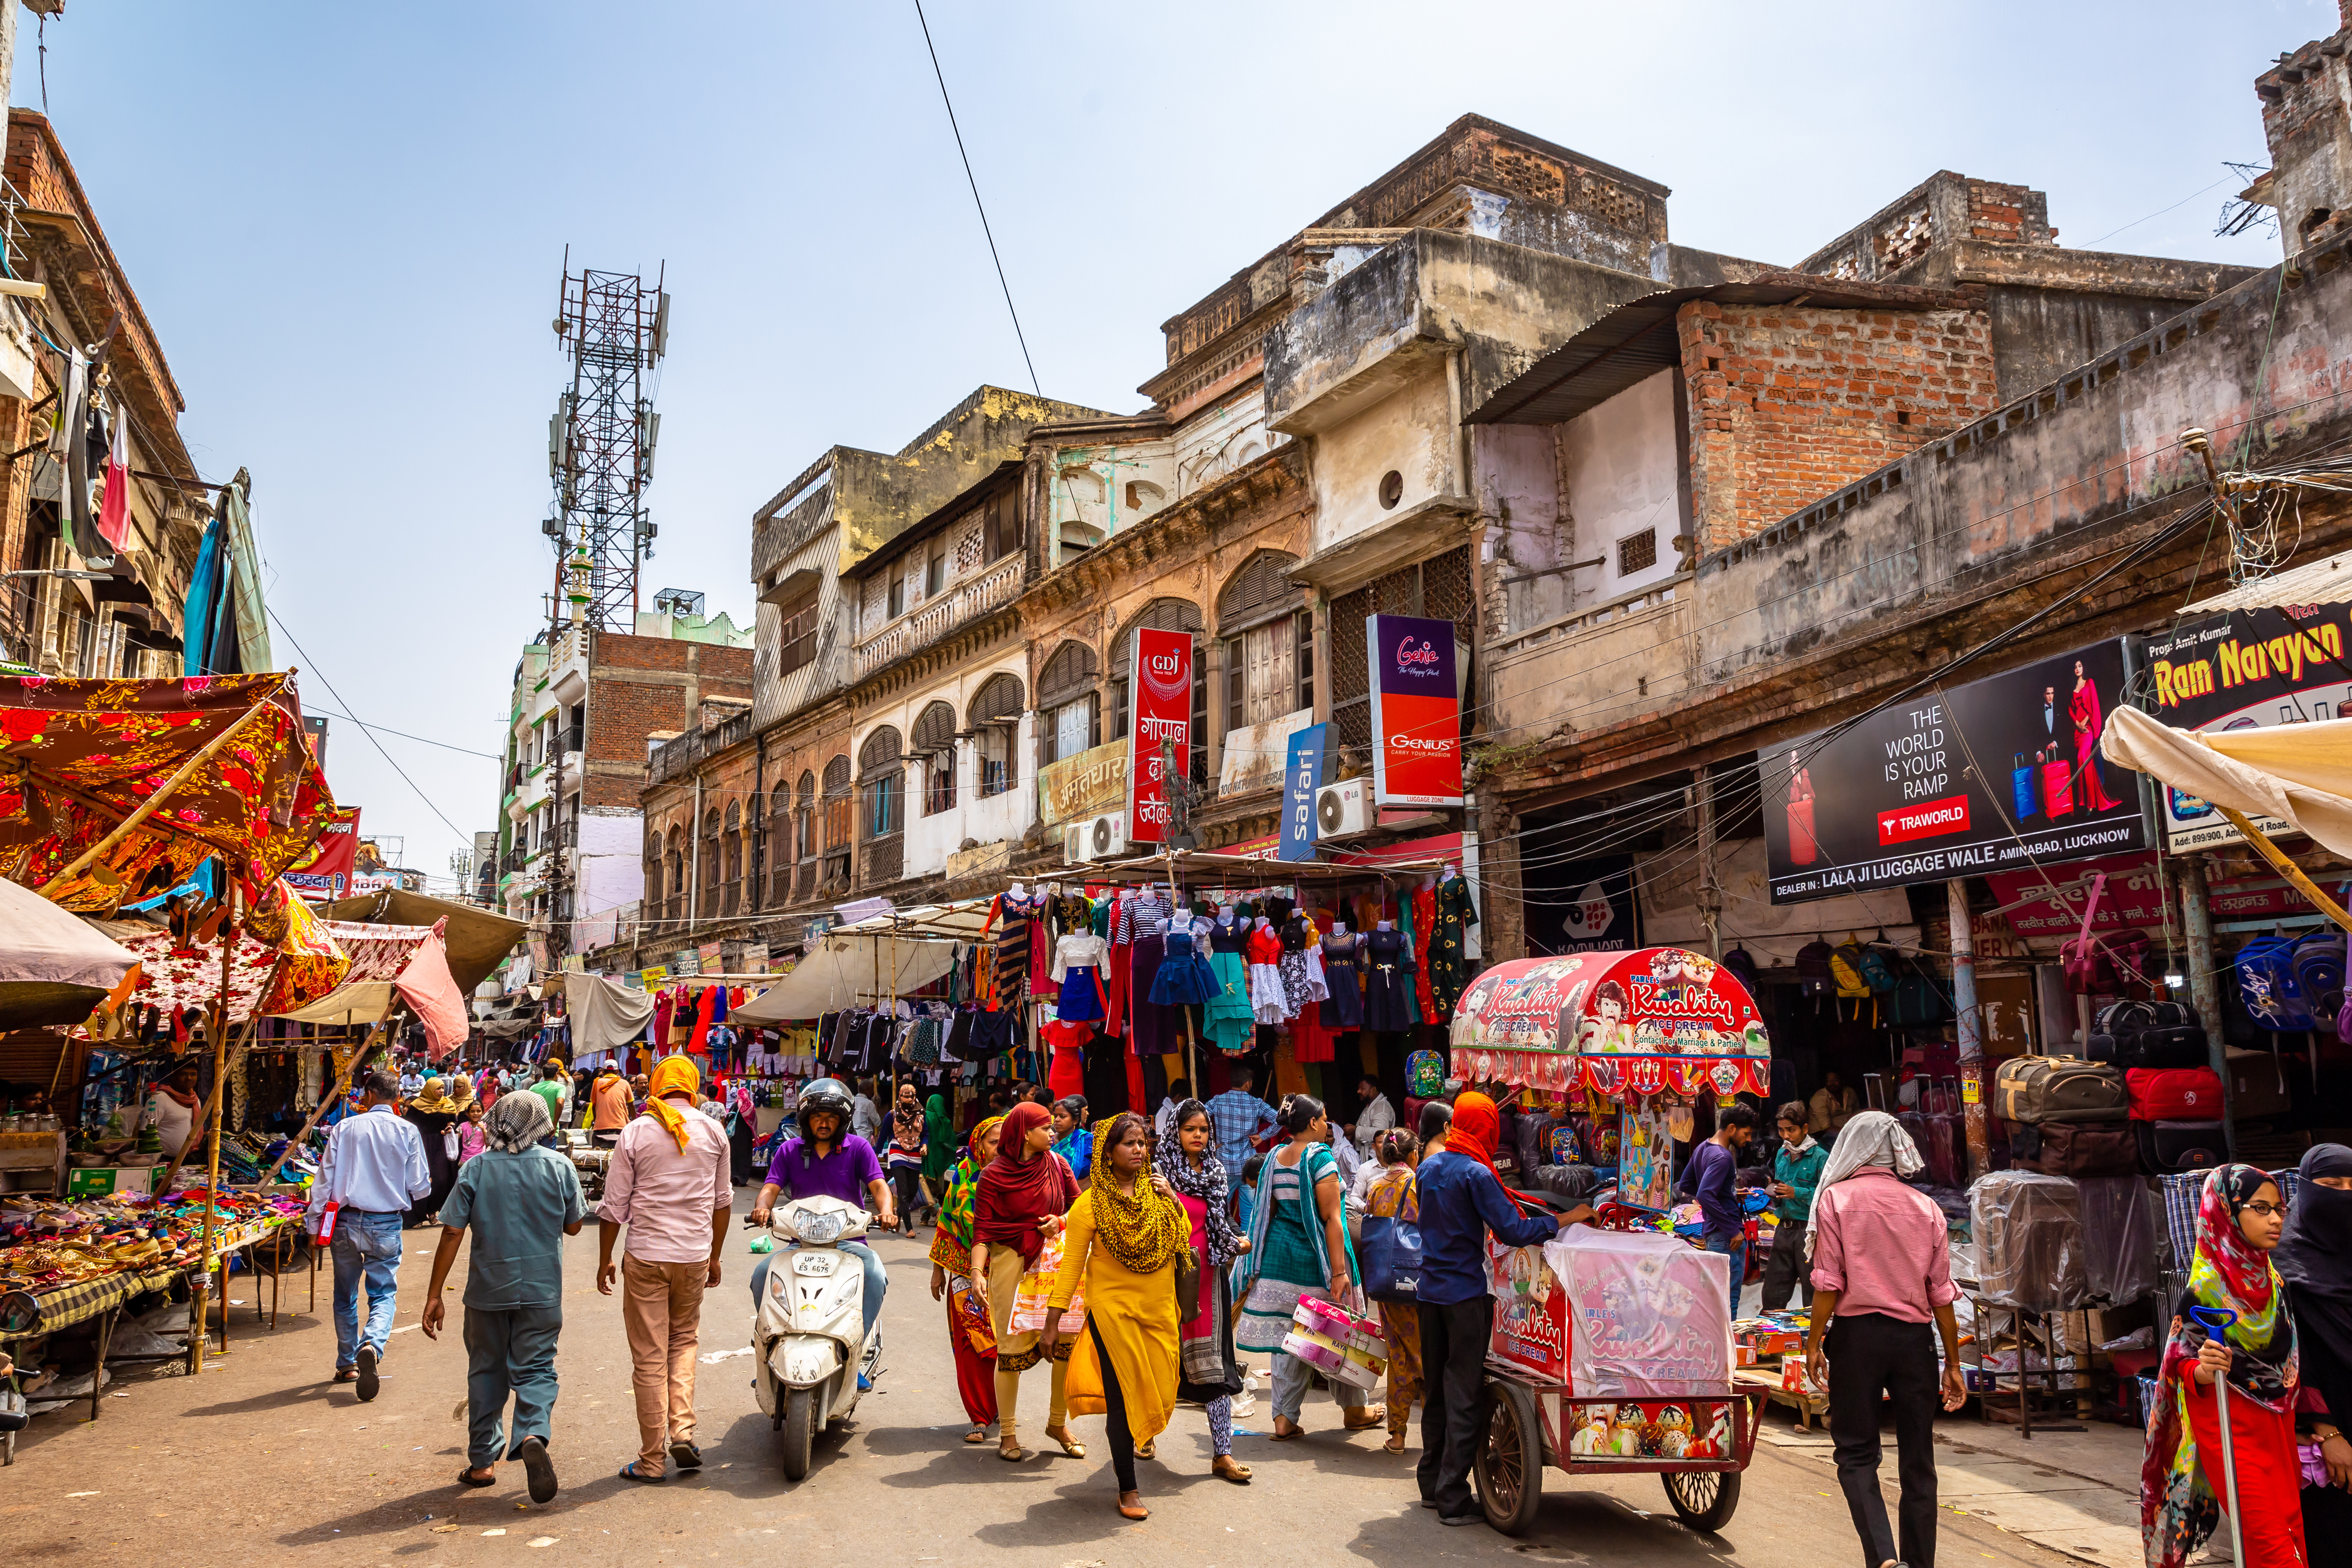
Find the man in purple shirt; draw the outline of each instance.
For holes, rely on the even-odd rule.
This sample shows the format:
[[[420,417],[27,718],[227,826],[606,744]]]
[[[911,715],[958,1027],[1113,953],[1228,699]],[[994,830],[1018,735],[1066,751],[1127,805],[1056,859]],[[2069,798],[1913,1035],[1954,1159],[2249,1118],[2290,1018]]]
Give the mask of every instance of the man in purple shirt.
[[[1705,1223],[1706,1249],[1729,1257],[1729,1295],[1731,1317],[1737,1320],[1746,1263],[1744,1211],[1735,1189],[1739,1153],[1749,1143],[1759,1119],[1753,1108],[1737,1104],[1719,1112],[1717,1131],[1695,1149],[1685,1173],[1685,1189],[1697,1198]]]
[[[776,1152],[751,1217],[756,1226],[769,1226],[779,1194],[795,1198],[833,1197],[870,1210],[885,1231],[895,1225],[890,1190],[870,1143],[847,1131],[854,1105],[846,1089],[835,1079],[814,1080],[801,1092],[796,1119],[802,1136],[785,1141]],[[870,1335],[887,1291],[887,1278],[877,1257],[864,1240],[845,1240],[836,1245],[859,1256],[864,1271],[864,1329]],[[755,1310],[761,1300],[772,1255],[756,1265],[751,1281]]]

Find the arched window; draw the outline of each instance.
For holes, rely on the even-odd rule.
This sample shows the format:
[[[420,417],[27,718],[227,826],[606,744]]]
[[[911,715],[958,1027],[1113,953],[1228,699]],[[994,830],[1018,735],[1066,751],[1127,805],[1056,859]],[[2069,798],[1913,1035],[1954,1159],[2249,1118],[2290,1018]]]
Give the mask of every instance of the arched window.
[[[1015,750],[1019,721],[1024,706],[1021,679],[1006,671],[989,678],[973,698],[969,710],[969,723],[976,734],[981,795],[989,797],[1013,789],[1018,781]]]
[[[686,855],[686,833],[683,827],[673,826],[668,835],[667,896],[662,917],[674,931],[677,922],[688,918],[689,913],[685,905],[688,864]]]
[[[953,808],[956,799],[954,738],[955,724],[953,709],[944,700],[929,703],[918,717],[912,731],[911,754],[925,761],[928,773],[923,805],[924,815],[929,816]]]
[[[824,772],[824,880],[827,882],[848,879],[850,854],[854,835],[854,805],[850,763],[846,754],[837,754],[828,762]]]
[[[814,772],[803,771],[797,791],[793,851],[796,860],[796,898],[806,899],[813,895],[816,880],[818,788]]]
[[[1263,723],[1313,706],[1315,668],[1311,613],[1306,608],[1303,592],[1286,574],[1296,557],[1279,552],[1263,551],[1251,557],[1231,578],[1218,598],[1218,635],[1223,642],[1223,724],[1227,730]]]
[[[1125,738],[1129,733],[1131,710],[1129,668],[1137,628],[1187,632],[1193,635],[1193,708],[1190,743],[1192,780],[1205,784],[1207,778],[1205,732],[1207,722],[1207,685],[1202,635],[1205,627],[1197,605],[1177,599],[1161,599],[1151,601],[1135,619],[1122,627],[1113,646],[1109,671],[1114,715],[1112,738]]]
[[[1072,640],[1064,642],[1048,659],[1039,676],[1037,698],[1045,762],[1060,762],[1100,742],[1100,697],[1095,687],[1097,672],[1094,649],[1083,643]]]
[[[642,903],[649,916],[659,904],[663,894],[662,836],[657,832],[647,838],[644,848],[645,861]]]
[[[898,880],[903,871],[904,761],[899,733],[893,726],[882,726],[871,733],[861,747],[859,789],[865,805],[862,814],[866,846],[865,886],[881,886]]]
[[[722,878],[720,815],[714,805],[706,812],[698,846],[701,864],[697,917],[703,920],[714,919],[719,912]]]
[[[744,863],[740,803],[730,801],[726,808],[721,841],[722,879],[721,913],[730,916],[740,911],[745,904],[743,886]]]

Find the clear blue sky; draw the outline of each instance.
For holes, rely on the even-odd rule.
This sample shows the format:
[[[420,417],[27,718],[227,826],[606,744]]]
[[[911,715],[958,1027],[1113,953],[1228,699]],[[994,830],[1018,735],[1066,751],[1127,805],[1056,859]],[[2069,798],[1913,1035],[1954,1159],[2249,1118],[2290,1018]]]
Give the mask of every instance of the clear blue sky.
[[[662,532],[646,586],[703,589],[711,606],[747,618],[750,513],[830,444],[895,449],[976,384],[1027,384],[909,0],[844,6],[592,0],[394,5],[74,0],[47,28],[47,107],[189,401],[182,431],[207,479],[250,468],[271,604],[308,650],[301,689],[325,710],[330,679],[362,720],[488,752],[498,748],[517,650],[543,621],[546,422],[564,369],[551,327],[561,263],[667,268],[674,306],[653,512]],[[1766,260],[1795,260],[1941,167],[2045,189],[2063,244],[2268,265],[2273,237],[2214,238],[2230,160],[2267,162],[2252,79],[2277,54],[2336,30],[2327,3],[1901,5],[1235,4],[1082,6],[935,1],[929,19],[1045,394],[1120,411],[1164,360],[1160,324],[1467,111],[1480,112],[1668,184],[1676,240]],[[439,874],[460,840],[350,725],[336,725],[330,781],[372,832],[405,835],[409,864]],[[385,735],[383,744],[465,835],[495,825],[497,775],[491,762]],[[34,17],[21,11],[15,103],[42,103]]]

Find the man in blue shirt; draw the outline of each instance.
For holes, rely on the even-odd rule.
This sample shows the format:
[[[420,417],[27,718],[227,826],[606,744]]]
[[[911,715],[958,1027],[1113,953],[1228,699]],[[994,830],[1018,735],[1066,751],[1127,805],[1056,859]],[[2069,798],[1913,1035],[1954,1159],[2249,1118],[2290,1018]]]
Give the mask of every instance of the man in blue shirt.
[[[1735,1188],[1739,1155],[1752,1138],[1759,1119],[1753,1108],[1737,1104],[1719,1112],[1717,1131],[1695,1149],[1685,1172],[1684,1191],[1696,1196],[1705,1223],[1706,1250],[1728,1255],[1730,1314],[1737,1320],[1746,1262],[1744,1208]]]
[[[1242,1183],[1242,1170],[1252,1151],[1252,1142],[1276,1129],[1275,1110],[1254,1092],[1254,1072],[1246,1064],[1236,1063],[1230,1068],[1230,1089],[1205,1102],[1210,1116],[1214,1148],[1225,1169],[1229,1185],[1237,1190]]]
[[[1435,1509],[1445,1525],[1464,1525],[1485,1521],[1470,1491],[1469,1472],[1479,1441],[1477,1415],[1495,1310],[1486,1268],[1486,1235],[1514,1248],[1543,1242],[1591,1210],[1585,1206],[1556,1220],[1548,1211],[1522,1212],[1493,1170],[1492,1151],[1499,1131],[1499,1113],[1490,1098],[1474,1091],[1457,1097],[1445,1149],[1422,1164],[1416,1175],[1423,1247],[1418,1299],[1424,1396],[1421,1457],[1416,1474],[1423,1506]]]
[[[366,1074],[358,1113],[346,1117],[331,1129],[310,1200],[309,1228],[315,1237],[330,1203],[337,1206],[331,1247],[333,1268],[333,1312],[338,1342],[334,1383],[356,1382],[359,1399],[373,1400],[379,1388],[379,1366],[394,1319],[404,1215],[410,1205],[431,1192],[433,1184],[419,1128],[392,1111],[400,1083],[389,1071],[378,1069]],[[363,1288],[368,1304],[366,1329],[360,1328],[359,1309]]]
[[[503,1096],[484,1118],[485,1152],[465,1163],[438,1215],[442,1229],[421,1325],[427,1338],[437,1338],[446,1318],[442,1295],[464,1235],[474,1237],[464,1296],[469,1423],[468,1461],[457,1479],[464,1488],[491,1487],[499,1458],[523,1461],[533,1502],[546,1503],[557,1494],[557,1479],[547,1449],[557,1385],[554,1356],[562,1320],[563,1237],[579,1234],[586,1211],[577,1175],[568,1159],[542,1146],[552,1123],[541,1095],[524,1091]],[[511,1429],[501,1431],[509,1395],[515,1401]]]

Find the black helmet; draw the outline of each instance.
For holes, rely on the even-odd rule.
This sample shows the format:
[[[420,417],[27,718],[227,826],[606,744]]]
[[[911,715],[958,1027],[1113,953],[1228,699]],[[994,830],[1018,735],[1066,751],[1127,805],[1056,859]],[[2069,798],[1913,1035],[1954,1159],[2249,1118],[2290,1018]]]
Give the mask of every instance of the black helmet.
[[[845,1136],[853,1120],[853,1100],[847,1088],[835,1078],[814,1079],[802,1089],[795,1112],[795,1125],[803,1138],[809,1137],[808,1119],[813,1112],[824,1111],[835,1114],[839,1118],[839,1136]]]

